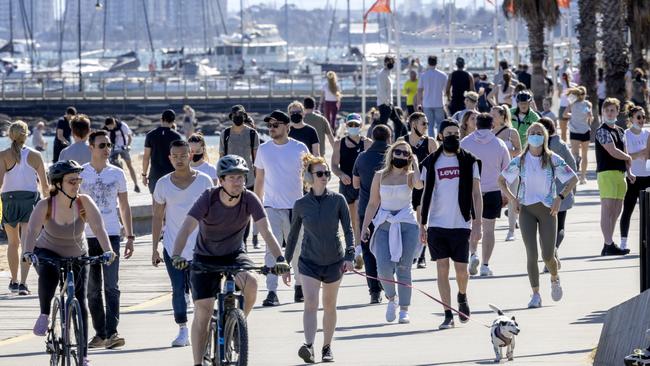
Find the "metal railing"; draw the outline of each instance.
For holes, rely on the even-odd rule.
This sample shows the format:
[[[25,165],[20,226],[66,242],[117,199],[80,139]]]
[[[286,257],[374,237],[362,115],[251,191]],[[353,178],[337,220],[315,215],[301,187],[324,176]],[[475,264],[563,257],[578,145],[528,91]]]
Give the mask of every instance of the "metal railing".
[[[320,97],[324,80],[320,75],[290,75],[250,76],[211,76],[187,78],[176,76],[107,76],[83,77],[81,88],[77,76],[52,78],[32,77],[0,77],[0,100],[7,101],[61,100],[70,99],[99,100],[119,100],[140,99],[149,100],[236,98],[258,98],[295,97],[309,95]],[[343,97],[350,96],[358,97],[362,95],[361,74],[339,75],[339,83]],[[374,77],[369,77],[366,92],[367,97],[376,96]]]

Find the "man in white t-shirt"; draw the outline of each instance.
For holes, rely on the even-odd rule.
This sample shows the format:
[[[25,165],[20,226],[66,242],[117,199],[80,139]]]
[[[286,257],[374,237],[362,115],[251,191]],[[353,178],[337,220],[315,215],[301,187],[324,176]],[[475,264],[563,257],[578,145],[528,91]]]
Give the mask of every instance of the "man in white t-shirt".
[[[290,117],[282,111],[276,110],[263,119],[269,125],[269,134],[272,139],[259,146],[255,162],[256,171],[255,186],[255,192],[262,200],[267,213],[272,232],[278,242],[287,241],[290,229],[291,214],[295,201],[303,196],[303,168],[302,157],[309,152],[306,145],[298,141],[288,137]],[[268,293],[267,297],[263,302],[263,306],[278,306],[279,302],[277,295],[278,277],[269,273],[266,279]],[[295,273],[295,284],[294,301],[299,302],[303,301],[301,281],[298,270],[297,259],[301,253],[296,253],[291,264]],[[270,253],[268,245],[265,257],[265,265],[272,268],[275,264],[276,258]]]
[[[435,136],[439,129],[440,124],[445,117],[443,96],[447,82],[447,75],[436,68],[437,64],[437,56],[428,56],[428,68],[420,76],[418,83],[417,105],[421,106],[422,110],[425,114],[429,122],[428,131],[428,136]]]
[[[80,189],[82,194],[87,194],[93,199],[99,210],[113,250],[118,256],[112,264],[90,264],[88,279],[88,305],[94,329],[96,334],[89,343],[89,348],[105,347],[110,349],[124,346],[125,342],[117,333],[117,326],[119,322],[120,292],[118,285],[119,277],[119,262],[121,226],[120,217],[127,237],[124,254],[125,259],[130,258],[133,252],[133,243],[135,238],[133,234],[131,210],[128,199],[126,177],[122,170],[107,163],[112,148],[107,131],[100,130],[91,133],[88,140],[91,154],[91,161],[83,165],[84,169],[79,176],[83,179]],[[90,227],[86,225],[85,229],[88,245],[88,254],[92,256],[100,255],[104,252]]]
[[[197,198],[207,189],[214,185],[210,176],[190,168],[190,148],[188,143],[183,140],[176,140],[171,143],[169,158],[175,170],[165,175],[158,180],[153,193],[152,244],[153,242],[152,263],[156,267],[163,259],[172,285],[172,304],[175,322],[179,325],[179,332],[177,336],[172,342],[172,347],[183,347],[189,345],[189,332],[187,326],[187,305],[186,294],[189,289],[189,269],[180,270],[173,267],[171,257],[174,247],[174,243],[182,224]],[[186,246],[181,254],[187,261],[192,261],[198,230],[196,229],[188,237]],[[163,225],[163,217],[165,221],[165,234],[163,238],[163,255],[161,258],[158,247]]]
[[[480,161],[473,155],[460,147],[460,127],[454,120],[444,120],[440,127],[443,144],[438,150],[423,160],[421,174],[424,185],[419,221],[421,241],[428,244],[432,259],[436,261],[438,287],[442,301],[447,304],[451,304],[451,294],[449,278],[450,258],[454,261],[458,291],[459,320],[463,323],[469,321],[470,311],[467,298],[469,247],[470,240],[479,240],[481,235],[481,219],[483,211],[480,182]],[[454,327],[453,313],[445,308],[445,319],[438,329],[446,329]]]
[[[125,161],[132,179],[135,185],[135,192],[139,194],[140,190],[137,182],[135,170],[134,170],[130,155],[130,147],[133,140],[132,132],[126,123],[122,121],[120,121],[113,117],[108,117],[105,121],[105,129],[109,131],[109,135],[113,148],[109,159],[112,164],[117,164],[117,159],[120,157]]]

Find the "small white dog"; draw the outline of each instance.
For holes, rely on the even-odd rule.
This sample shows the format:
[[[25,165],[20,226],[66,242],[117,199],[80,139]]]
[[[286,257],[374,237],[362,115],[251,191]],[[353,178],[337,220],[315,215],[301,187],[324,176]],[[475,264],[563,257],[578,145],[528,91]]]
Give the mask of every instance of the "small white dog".
[[[496,312],[499,316],[493,321],[490,332],[491,334],[491,340],[495,354],[495,364],[502,360],[501,348],[506,347],[506,356],[509,361],[514,360],[515,336],[519,334],[520,330],[514,316],[510,318],[504,315],[503,311],[494,305],[489,304],[489,307]]]

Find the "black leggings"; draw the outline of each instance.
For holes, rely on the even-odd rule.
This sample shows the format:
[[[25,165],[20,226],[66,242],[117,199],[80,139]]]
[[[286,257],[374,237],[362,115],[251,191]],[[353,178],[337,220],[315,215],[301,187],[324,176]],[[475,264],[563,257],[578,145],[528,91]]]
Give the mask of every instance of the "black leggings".
[[[52,300],[56,293],[59,282],[59,269],[55,266],[51,264],[42,262],[36,268],[38,275],[38,292],[40,307],[40,313],[50,315]],[[88,265],[73,267],[75,282],[75,296],[80,305],[83,328],[83,342],[87,343],[88,325],[87,293],[88,277]],[[56,259],[62,257],[50,250],[41,248],[35,248],[34,253],[39,258]]]
[[[557,231],[556,244],[556,248],[560,248],[559,247],[562,242],[564,238],[565,232],[565,223],[567,211],[566,210],[564,211],[559,211],[557,215]]]
[[[639,194],[640,191],[650,187],[650,177],[636,177],[636,181],[632,184],[626,178],[627,186],[627,190],[625,195],[622,215],[620,221],[620,229],[621,237],[627,238],[629,231],[631,217],[633,213],[638,200]]]

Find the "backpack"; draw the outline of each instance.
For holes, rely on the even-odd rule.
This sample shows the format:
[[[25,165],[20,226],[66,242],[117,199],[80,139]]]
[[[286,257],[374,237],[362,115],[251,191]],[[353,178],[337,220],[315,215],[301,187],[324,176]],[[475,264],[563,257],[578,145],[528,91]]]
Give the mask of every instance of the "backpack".
[[[228,129],[225,129],[223,134],[224,150],[224,155],[228,155],[228,145],[231,132],[231,128],[226,128]],[[253,129],[249,129],[250,135],[250,141],[251,157],[253,161],[255,158],[254,152],[255,140],[256,135],[257,137],[257,132]]]

